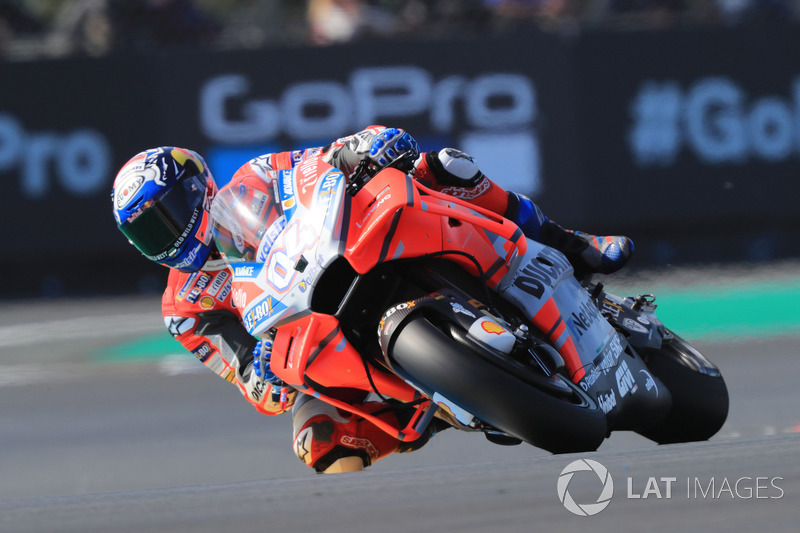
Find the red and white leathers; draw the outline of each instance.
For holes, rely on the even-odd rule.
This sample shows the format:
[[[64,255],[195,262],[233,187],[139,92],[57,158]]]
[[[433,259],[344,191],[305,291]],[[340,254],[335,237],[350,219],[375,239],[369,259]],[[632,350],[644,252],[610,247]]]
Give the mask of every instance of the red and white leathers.
[[[228,270],[205,270],[213,261],[206,264],[201,271],[186,274],[172,269],[162,301],[164,320],[171,333],[206,366],[221,377],[237,385],[245,397],[261,412],[268,415],[280,414],[292,405],[281,406],[270,400],[269,390],[257,398],[250,397],[236,370],[241,370],[252,361],[256,340],[246,330],[231,299],[231,276]],[[295,452],[305,463],[319,471],[324,471],[341,459],[358,458],[366,465],[400,449],[402,443],[363,419],[338,410],[310,396],[300,395],[293,409]],[[458,151],[447,149],[440,156],[434,152],[423,154],[416,163],[415,177],[427,186],[466,200],[503,215],[508,215],[509,208],[515,208],[515,195],[504,190],[480,172],[469,157]],[[244,164],[234,175],[228,187],[234,187],[249,176],[256,175],[263,177],[270,171],[290,169],[303,160],[317,156],[340,170],[349,177],[369,151],[373,138],[386,128],[380,126],[373,126],[324,147],[262,155]],[[383,402],[370,402],[368,398],[357,398],[374,414],[389,418],[399,415]]]

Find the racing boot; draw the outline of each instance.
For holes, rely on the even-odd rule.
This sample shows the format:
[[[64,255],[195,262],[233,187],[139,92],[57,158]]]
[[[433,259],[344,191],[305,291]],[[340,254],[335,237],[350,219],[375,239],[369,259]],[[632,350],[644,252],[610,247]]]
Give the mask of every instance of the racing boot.
[[[597,236],[582,232],[565,229],[545,216],[533,202],[523,195],[509,192],[509,207],[506,216],[517,224],[526,236],[562,252],[574,267],[576,276],[582,278],[593,273],[608,274],[618,271],[629,261],[634,249],[633,241],[626,236]]]
[[[294,435],[293,444],[294,451],[303,462],[320,473],[335,473],[360,471],[377,460],[397,451],[401,444],[400,440],[394,438],[364,419],[336,408],[307,394],[297,400],[293,412]],[[395,415],[383,402],[367,402],[362,405],[369,412],[376,414],[380,411],[379,417],[391,420]]]
[[[573,230],[567,230],[552,221],[547,221],[542,226],[540,234],[540,242],[557,249],[566,255],[575,268],[577,277],[592,273],[610,274],[619,270],[626,264],[630,258],[634,248],[632,240],[624,236],[597,236]]]

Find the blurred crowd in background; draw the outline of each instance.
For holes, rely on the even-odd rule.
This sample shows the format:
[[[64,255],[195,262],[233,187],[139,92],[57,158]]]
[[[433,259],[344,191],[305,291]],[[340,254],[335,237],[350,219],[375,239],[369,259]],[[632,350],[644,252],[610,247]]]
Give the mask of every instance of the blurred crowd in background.
[[[433,39],[492,32],[499,33],[522,30],[569,33],[598,27],[627,30],[671,28],[696,25],[789,24],[800,21],[800,0],[0,0],[0,59],[18,61],[75,56],[98,56],[135,50],[140,51],[169,48],[243,49],[281,46],[324,45],[378,38]]]

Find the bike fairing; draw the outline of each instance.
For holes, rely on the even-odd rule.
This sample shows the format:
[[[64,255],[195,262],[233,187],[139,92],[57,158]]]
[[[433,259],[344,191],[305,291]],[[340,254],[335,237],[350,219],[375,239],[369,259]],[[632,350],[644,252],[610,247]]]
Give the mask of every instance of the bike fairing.
[[[309,377],[307,366],[333,345],[338,352],[350,352],[350,363],[333,371],[349,373],[358,369],[360,356],[351,349],[336,320],[309,310],[314,287],[324,270],[340,256],[344,256],[355,270],[362,274],[383,261],[424,256],[440,250],[470,250],[477,264],[456,255],[451,259],[476,274],[480,274],[497,292],[518,305],[541,331],[545,332],[563,356],[573,381],[586,391],[617,365],[624,349],[615,329],[602,317],[586,291],[578,283],[561,283],[572,278],[572,266],[557,252],[532,241],[525,241],[518,229],[495,215],[426,189],[398,171],[384,170],[385,179],[374,179],[365,185],[370,194],[346,195],[342,180],[329,190],[338,202],[327,202],[325,213],[314,213],[305,202],[289,197],[288,192],[297,190],[297,176],[303,174],[304,188],[310,185],[310,172],[316,169],[318,176],[314,191],[320,189],[325,177],[334,170],[318,161],[280,174],[273,201],[292,208],[292,222],[285,227],[307,228],[310,238],[288,255],[285,249],[289,239],[278,237],[261,267],[260,273],[234,280],[234,290],[242,290],[244,323],[255,336],[279,325],[276,348],[278,367],[275,372],[288,383],[342,409],[358,414],[379,425],[381,421],[325,394],[326,390],[344,383],[322,383]],[[622,361],[616,374],[619,397],[637,391],[626,362]],[[217,198],[212,209],[216,232],[236,207]],[[395,428],[382,423],[378,426],[404,440],[420,437],[414,426]],[[372,375],[349,375],[347,385],[375,389]],[[597,395],[604,412],[616,408],[616,393],[611,397]],[[657,405],[656,399],[639,395],[644,405]],[[648,392],[654,379],[644,368],[634,368],[647,375]],[[463,231],[458,228],[480,220],[480,224]],[[388,384],[398,391],[398,383],[381,383],[382,392]],[[575,309],[564,320],[561,309]],[[273,257],[287,256],[289,261],[273,261]],[[406,398],[415,396],[413,389],[401,395]],[[282,328],[294,330],[282,337]],[[625,378],[632,381],[620,381],[620,370]],[[279,346],[284,349],[292,353],[280,353]]]

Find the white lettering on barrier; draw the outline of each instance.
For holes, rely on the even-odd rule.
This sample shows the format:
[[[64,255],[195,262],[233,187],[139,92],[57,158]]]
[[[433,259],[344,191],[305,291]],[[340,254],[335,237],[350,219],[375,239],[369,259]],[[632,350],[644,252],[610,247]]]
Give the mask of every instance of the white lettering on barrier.
[[[277,100],[259,99],[250,94],[250,81],[245,75],[231,74],[214,77],[202,86],[200,94],[200,120],[203,131],[210,139],[223,143],[261,142],[273,139],[282,132],[298,139],[315,139],[338,136],[355,131],[368,124],[380,123],[383,118],[413,116],[428,112],[434,131],[451,131],[455,125],[453,108],[457,99],[462,97],[469,128],[495,130],[511,127],[531,127],[537,115],[534,87],[530,79],[521,74],[503,73],[483,74],[471,80],[451,77],[436,83],[427,71],[418,67],[398,66],[358,69],[354,70],[347,85],[336,81],[324,80],[290,84]],[[233,104],[239,104],[242,116],[232,117],[227,110]]]
[[[245,97],[249,91],[249,80],[243,75],[222,75],[214,78],[204,84],[200,94],[200,117],[201,127],[208,137],[221,142],[234,143],[257,142],[275,137],[278,133],[280,124],[278,106],[272,101],[247,101],[242,108],[243,119],[238,121],[230,120],[226,117],[226,103],[238,97]]]
[[[326,137],[336,137],[338,133],[337,129],[339,125],[348,121],[353,114],[353,101],[348,96],[344,87],[334,82],[312,82],[293,85],[287,89],[281,103],[281,115],[293,119],[286,124],[287,133],[294,138],[303,139]],[[305,112],[313,107],[329,109],[327,116],[310,116]]]
[[[781,162],[800,154],[800,77],[793,79],[789,98],[767,95],[753,99],[732,79],[721,77],[711,77],[698,80],[685,92],[675,80],[656,82],[651,80],[644,82],[631,104],[631,117],[633,122],[628,138],[629,147],[637,165],[641,167],[674,165],[683,146],[690,149],[702,162],[713,165],[726,164],[744,164],[754,158],[769,162]]]
[[[355,70],[351,76],[351,89],[352,95],[358,104],[356,108],[356,124],[363,125],[379,122],[378,117],[396,117],[416,115],[425,112],[430,106],[433,82],[429,73],[422,68],[401,66],[402,67],[384,67]],[[353,129],[354,124],[344,129]]]
[[[290,84],[273,100],[252,93],[250,79],[243,74],[227,74],[214,77],[203,83],[200,92],[200,124],[205,135],[213,141],[229,145],[268,142],[284,134],[298,140],[333,139],[386,120],[427,114],[432,131],[443,133],[452,132],[456,127],[456,109],[464,109],[466,131],[461,138],[452,140],[474,156],[486,174],[505,187],[533,195],[539,192],[541,166],[538,141],[533,125],[537,115],[535,89],[531,80],[523,74],[497,72],[481,74],[471,79],[460,76],[451,76],[437,81],[427,70],[411,65],[354,69],[346,83],[330,80],[307,81]]]
[[[8,114],[0,114],[0,173],[15,170],[19,170],[20,180],[20,190],[25,197],[31,199],[40,199],[46,196],[50,190],[55,179],[63,189],[74,196],[91,196],[107,189],[111,163],[111,151],[107,139],[97,131],[90,129],[76,129],[64,134],[52,132],[27,132],[16,118]],[[55,170],[55,177],[49,174],[50,169]]]

